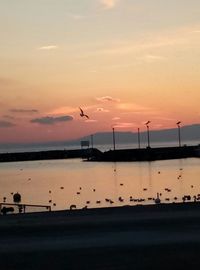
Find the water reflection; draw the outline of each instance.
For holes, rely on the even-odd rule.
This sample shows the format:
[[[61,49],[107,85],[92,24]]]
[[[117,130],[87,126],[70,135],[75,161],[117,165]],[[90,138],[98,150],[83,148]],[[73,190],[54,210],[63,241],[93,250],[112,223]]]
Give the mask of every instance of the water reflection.
[[[0,164],[0,183],[1,187],[0,200],[2,203],[5,198],[7,203],[12,202],[12,194],[18,192],[22,195],[22,203],[31,204],[49,204],[54,210],[65,209],[69,209],[73,204],[78,208],[105,207],[129,205],[154,203],[153,199],[158,192],[162,203],[166,203],[178,201],[182,201],[183,197],[190,195],[192,201],[194,196],[198,197],[200,190],[199,176],[200,174],[200,159],[184,159],[177,160],[146,162],[118,162],[112,163],[94,162],[83,162],[79,160],[33,161],[29,162],[3,163]]]

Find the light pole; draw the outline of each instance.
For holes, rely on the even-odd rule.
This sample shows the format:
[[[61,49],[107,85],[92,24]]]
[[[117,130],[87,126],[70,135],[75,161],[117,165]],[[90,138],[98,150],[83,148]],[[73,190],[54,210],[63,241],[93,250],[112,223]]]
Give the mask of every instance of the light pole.
[[[178,128],[178,137],[179,147],[181,147],[181,136],[180,127],[181,121],[178,121],[176,124]]]
[[[115,131],[114,127],[112,128],[113,132],[113,148],[115,152]]]
[[[148,148],[150,148],[150,142],[149,129],[149,125],[150,121],[147,121],[145,124],[147,128],[147,134],[148,144]]]
[[[138,147],[140,150],[140,128],[138,128]]]
[[[93,133],[91,136],[91,147],[93,150]]]

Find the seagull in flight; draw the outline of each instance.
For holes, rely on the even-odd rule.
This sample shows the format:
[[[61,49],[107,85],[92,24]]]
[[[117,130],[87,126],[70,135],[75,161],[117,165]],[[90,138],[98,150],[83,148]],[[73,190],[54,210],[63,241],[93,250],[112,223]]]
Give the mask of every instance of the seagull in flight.
[[[84,114],[83,110],[79,107],[80,111],[80,116],[83,117],[87,117],[85,118],[89,119],[89,116],[85,114]]]

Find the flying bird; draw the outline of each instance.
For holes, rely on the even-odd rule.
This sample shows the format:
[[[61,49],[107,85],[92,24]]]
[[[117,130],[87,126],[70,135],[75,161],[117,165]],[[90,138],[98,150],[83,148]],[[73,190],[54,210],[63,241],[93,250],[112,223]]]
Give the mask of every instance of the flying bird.
[[[85,114],[81,108],[79,106],[80,112],[80,116],[83,117],[87,117],[85,118],[89,119],[89,116]]]

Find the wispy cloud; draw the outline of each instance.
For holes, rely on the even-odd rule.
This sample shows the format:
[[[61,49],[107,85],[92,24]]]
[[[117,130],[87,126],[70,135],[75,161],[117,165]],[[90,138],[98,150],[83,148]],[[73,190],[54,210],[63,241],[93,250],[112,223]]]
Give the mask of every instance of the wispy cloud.
[[[15,126],[15,124],[13,123],[8,121],[0,120],[0,128],[7,128]]]
[[[110,112],[109,111],[108,109],[101,108],[97,108],[95,112],[106,113]]]
[[[132,114],[137,117],[138,116],[147,116],[152,115],[150,116],[158,115],[160,112],[155,108],[132,103],[120,103],[116,105],[116,108],[120,110],[123,115],[128,115],[130,116]]]
[[[71,19],[76,20],[82,20],[86,18],[85,16],[79,14],[69,13],[68,14],[68,15]]]
[[[77,110],[77,112],[81,111],[78,109],[80,108],[67,106],[64,106],[54,109],[53,110],[48,112],[47,114],[56,115],[70,114],[76,112]]]
[[[117,108],[125,111],[131,111],[135,112],[136,111],[148,111],[153,109],[148,107],[147,107],[132,103],[119,103],[117,106]]]
[[[88,110],[89,111],[94,111],[96,109],[97,105],[89,105],[87,106],[79,105],[75,107],[69,106],[63,106],[52,110],[46,113],[49,115],[58,115],[56,116],[67,114],[69,115],[74,114],[78,114],[79,116],[80,112],[79,106],[80,107],[81,107],[87,115]]]
[[[120,0],[100,0],[100,2],[102,5],[104,9],[110,9],[114,8],[119,1]]]
[[[101,97],[97,97],[96,100],[102,102],[120,102],[120,99],[111,97],[112,96],[105,96]]]
[[[195,33],[200,34],[200,29],[196,29],[198,30],[193,30],[192,33]]]
[[[60,122],[68,122],[73,120],[73,117],[71,116],[67,116],[55,117],[45,116],[47,117],[36,118],[31,120],[30,122],[32,123],[36,123],[44,125],[53,125]]]
[[[9,111],[13,113],[37,113],[40,112],[36,109],[10,109]]]
[[[89,119],[85,120],[85,122],[90,123],[99,122],[95,119]]]
[[[47,46],[42,46],[37,49],[39,50],[54,50],[60,48],[56,45],[45,45]]]
[[[131,128],[137,126],[133,123],[129,122],[121,122],[123,123],[118,123],[114,124],[114,127],[119,128],[126,128],[124,129],[128,128]]]
[[[153,119],[164,121],[173,121],[174,123],[177,122],[175,118],[166,117],[156,116],[157,117],[153,117]]]
[[[115,121],[120,120],[120,117],[113,117],[112,120]]]
[[[139,58],[142,60],[149,63],[161,61],[163,61],[167,60],[167,58],[159,55],[154,55],[149,54],[145,55]]]
[[[86,54],[79,57],[83,58],[87,58],[93,56],[115,56],[115,55],[119,56],[123,56],[131,54],[131,55],[135,55],[136,59],[140,57],[146,58],[150,61],[155,61],[167,59],[166,56],[166,51],[170,48],[177,48],[181,47],[182,48],[189,49],[193,47],[198,45],[195,38],[199,36],[200,31],[200,27],[195,26],[193,27],[179,28],[172,31],[160,32],[156,32],[149,34],[145,37],[141,37],[140,39],[132,40],[114,40],[109,43],[103,45],[103,44],[92,51],[88,51]],[[157,54],[159,48],[159,56]],[[149,54],[150,50],[153,53]],[[121,68],[121,64],[119,67]],[[193,35],[190,34],[193,33]]]
[[[3,118],[8,119],[13,119],[11,120],[15,119],[13,116],[9,115],[3,115]]]
[[[94,52],[94,54],[115,55],[115,54],[122,55],[129,54],[134,52],[143,51],[151,49],[155,49],[164,47],[173,46],[178,44],[182,44],[187,41],[183,39],[185,38],[179,37],[181,38],[172,37],[170,38],[158,38],[151,41],[150,40],[146,40],[146,42],[142,41],[134,42],[135,41],[124,42],[124,44],[116,44],[116,46],[113,46],[109,48]]]

